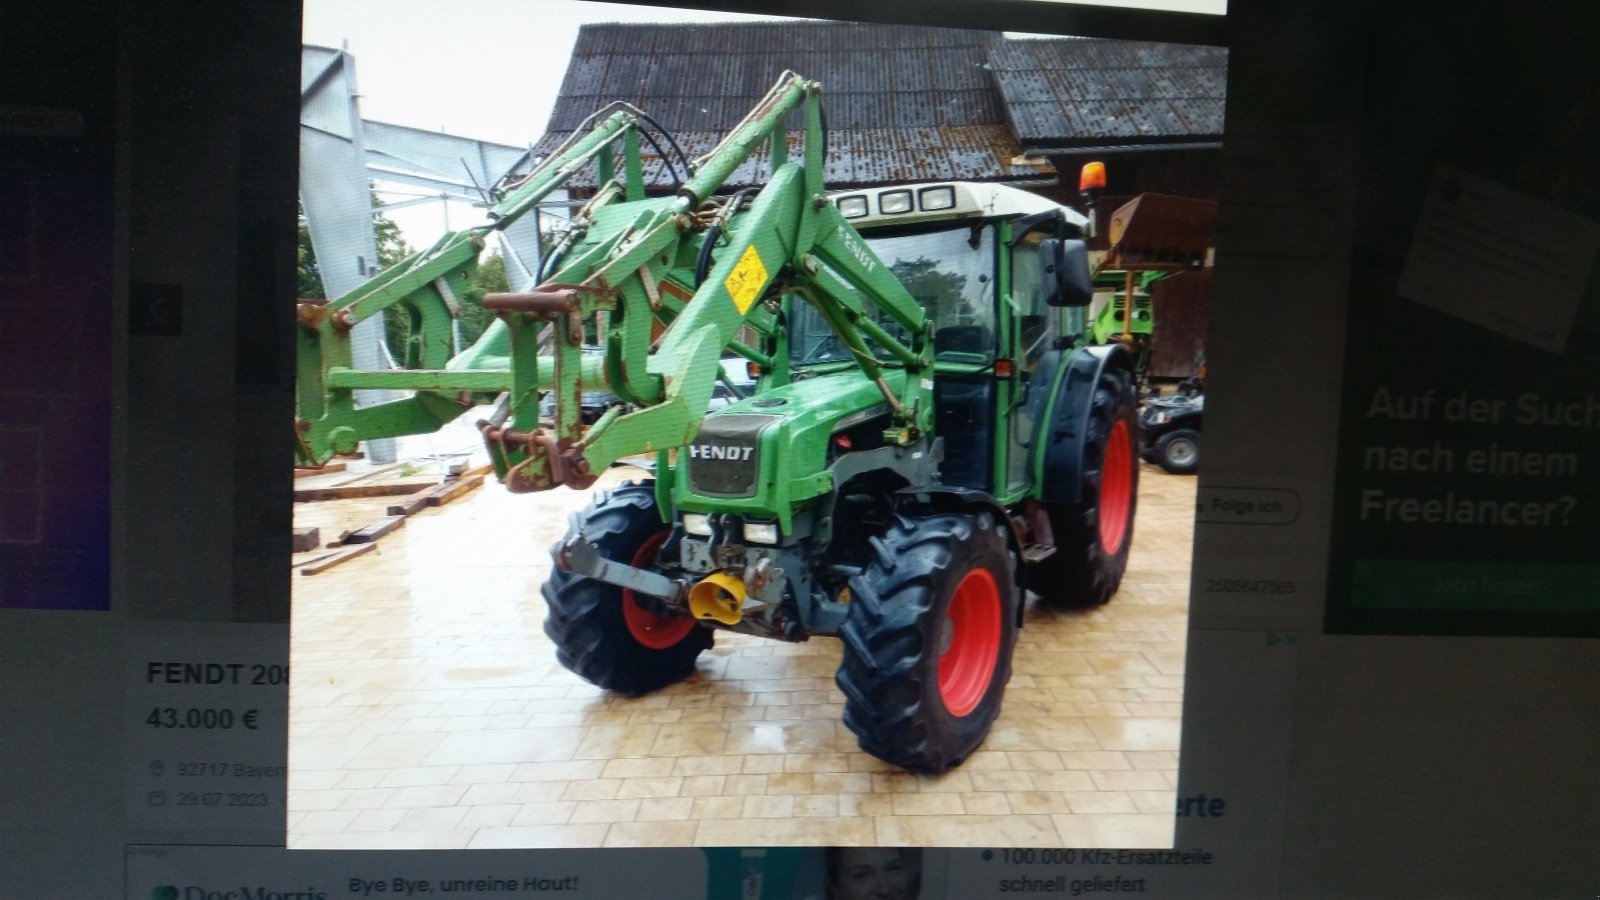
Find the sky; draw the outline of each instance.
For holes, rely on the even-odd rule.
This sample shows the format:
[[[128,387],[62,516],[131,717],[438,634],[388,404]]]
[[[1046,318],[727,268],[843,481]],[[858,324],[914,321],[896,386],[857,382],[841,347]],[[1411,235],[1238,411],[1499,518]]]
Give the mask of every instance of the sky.
[[[564,76],[580,24],[606,22],[674,22],[761,21],[771,17],[568,0],[304,0],[302,33],[304,43],[347,49],[354,57],[362,117],[519,147],[536,143],[543,133]],[[463,203],[420,205],[388,212],[413,248],[428,245],[448,229],[460,229],[485,222],[480,213]],[[379,191],[385,201],[403,200],[403,194]]]
[[[516,146],[532,144],[541,136],[563,78],[580,24],[604,22],[692,22],[773,20],[769,17],[567,0],[305,0],[303,38],[306,43],[337,47],[344,41],[356,60],[363,115],[367,118],[455,134]]]
[[[521,147],[540,139],[564,76],[580,24],[606,22],[694,22],[771,20],[775,17],[571,0],[304,0],[303,42],[348,50],[354,57],[362,114],[365,118]],[[390,213],[412,246],[428,245],[448,227],[459,229],[482,221],[469,206],[453,203],[419,205]],[[1108,0],[1102,5],[1217,13],[1224,11],[1226,0]],[[385,200],[402,199],[391,193]]]

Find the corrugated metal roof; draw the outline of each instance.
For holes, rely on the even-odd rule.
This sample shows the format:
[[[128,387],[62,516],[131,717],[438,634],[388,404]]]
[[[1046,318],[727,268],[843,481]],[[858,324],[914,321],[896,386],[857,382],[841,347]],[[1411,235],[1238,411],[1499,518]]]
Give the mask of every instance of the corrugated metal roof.
[[[920,128],[830,128],[824,171],[825,182],[832,188],[902,181],[975,180],[1027,180],[1055,176],[1055,169],[1046,162],[1037,165],[1015,162],[1016,142],[1005,124]],[[673,135],[690,160],[706,154],[724,137],[723,132],[680,131]],[[771,171],[766,154],[758,154],[734,172],[726,183],[729,187],[765,183]],[[643,148],[646,182],[663,187],[674,185],[674,179],[648,144]],[[551,132],[533,149],[536,158],[546,155],[566,136],[564,132]],[[793,158],[798,156],[803,132],[788,132]],[[575,187],[594,187],[592,176],[583,173],[568,182]]]
[[[582,26],[546,135],[535,148],[536,157],[550,151],[588,115],[613,100],[625,100],[641,107],[676,137],[691,158],[707,151],[755,105],[786,69],[822,82],[829,137],[828,183],[842,185],[908,180],[1036,178],[1054,173],[1049,166],[1011,165],[1020,150],[987,66],[991,47],[1001,38],[989,32],[921,27],[827,22],[781,22],[661,25],[611,24]],[[747,164],[730,179],[730,185],[759,182],[765,175],[765,162]],[[657,162],[647,168],[653,184],[670,184]],[[801,122],[791,121],[793,143]]]
[[[1227,55],[1226,48],[1161,43],[1089,39],[1009,40],[995,43],[991,56],[994,74],[1017,135],[1025,148],[1061,148],[1107,143],[1153,143],[1221,138],[1224,121]]]
[[[1227,50],[1213,47],[1095,39],[1009,40],[989,32],[896,25],[796,21],[756,23],[586,25],[581,28],[556,106],[534,156],[547,154],[591,113],[617,99],[638,105],[675,136],[691,158],[705,153],[753,107],[786,69],[822,82],[829,135],[828,182],[839,186],[908,180],[1010,180],[1055,176],[1052,167],[1011,163],[1026,148],[1068,148],[1107,143],[1136,144],[1217,139],[1222,132]],[[765,162],[753,162],[738,170],[729,185],[757,183],[765,178]],[[653,155],[646,171],[652,183],[664,187],[672,182]],[[797,142],[799,117],[790,121],[791,143]]]
[[[570,130],[601,104],[620,98],[641,106],[671,130],[725,130],[735,125],[787,69],[822,82],[831,119],[841,115],[860,125],[829,121],[834,127],[932,126],[1004,124],[1004,111],[986,67],[989,48],[999,37],[991,33],[937,28],[822,22],[661,25],[611,24],[582,26],[548,131]]]

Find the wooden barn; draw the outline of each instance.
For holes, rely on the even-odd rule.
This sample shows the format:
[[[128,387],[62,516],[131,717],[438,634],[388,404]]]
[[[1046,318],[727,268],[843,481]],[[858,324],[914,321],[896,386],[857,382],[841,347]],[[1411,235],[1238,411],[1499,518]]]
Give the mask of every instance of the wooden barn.
[[[531,151],[534,160],[553,150],[598,109],[620,99],[643,109],[678,145],[647,150],[647,178],[653,190],[672,191],[683,174],[677,151],[690,160],[706,152],[754,106],[784,70],[799,72],[823,83],[828,142],[826,178],[832,188],[943,180],[1002,181],[1077,207],[1079,166],[1090,159],[1106,162],[1109,182],[1096,211],[1100,221],[1131,196],[1149,190],[1214,200],[1219,192],[1227,56],[1225,48],[1102,39],[1021,39],[988,32],[895,25],[797,21],[764,23],[583,25],[546,132]],[[1152,374],[1171,378],[1191,374],[1202,344],[1209,303],[1209,269],[1170,277],[1155,292],[1158,335],[1152,347]],[[757,158],[733,174],[729,188],[764,183],[767,161]],[[575,183],[578,198],[595,186]],[[796,121],[790,139],[798,144],[800,123]]]

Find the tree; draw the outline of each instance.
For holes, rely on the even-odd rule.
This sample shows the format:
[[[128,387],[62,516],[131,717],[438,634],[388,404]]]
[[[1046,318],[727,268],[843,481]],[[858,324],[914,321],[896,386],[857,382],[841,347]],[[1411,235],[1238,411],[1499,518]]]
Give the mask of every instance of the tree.
[[[461,309],[460,322],[462,348],[473,345],[496,318],[483,307],[482,299],[485,293],[510,291],[504,257],[497,252],[484,257],[465,290],[461,291],[458,297]]]
[[[925,257],[912,260],[898,260],[890,268],[893,275],[923,307],[927,315],[940,325],[955,324],[960,321],[966,302],[963,293],[968,279],[966,275],[953,271],[941,271],[939,262]]]
[[[326,295],[308,226],[302,223],[298,229],[297,264],[297,296],[302,299],[325,299]],[[374,233],[377,249],[377,263],[380,268],[387,268],[414,252],[406,243],[397,224],[380,212],[374,213]],[[381,209],[381,203],[374,189],[370,195],[374,210]],[[301,219],[305,218],[302,204],[298,209]]]
[[[325,293],[311,240],[308,225],[300,224],[298,231],[297,262],[297,298],[302,299],[325,299]],[[302,221],[304,217],[303,205],[298,210]]]
[[[325,299],[326,295],[308,225],[300,224],[298,231],[297,262],[297,291],[299,299]],[[374,234],[377,250],[377,264],[380,269],[385,269],[401,261],[414,252],[405,241],[397,224],[380,211],[374,213]],[[406,332],[404,317],[399,311],[392,308],[384,311],[385,329],[385,340],[392,354],[402,345]],[[382,207],[376,192],[369,185],[371,202],[375,211]],[[303,220],[303,205],[298,209]]]

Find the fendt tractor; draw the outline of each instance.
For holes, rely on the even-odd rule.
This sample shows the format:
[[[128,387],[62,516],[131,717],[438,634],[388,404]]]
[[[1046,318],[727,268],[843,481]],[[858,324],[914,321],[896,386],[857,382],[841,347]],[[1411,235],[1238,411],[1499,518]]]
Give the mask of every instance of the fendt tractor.
[[[788,72],[744,121],[693,166],[652,119],[625,103],[600,110],[537,167],[497,184],[489,225],[449,235],[334,302],[299,306],[298,463],[315,466],[370,439],[433,431],[475,405],[494,403],[480,427],[499,477],[512,492],[589,487],[600,472],[629,457],[653,476],[597,496],[554,549],[545,628],[564,666],[600,687],[636,696],[687,678],[720,630],[790,641],[837,635],[845,722],[868,753],[909,770],[936,773],[961,763],[982,741],[999,713],[1028,589],[1058,607],[1103,605],[1120,585],[1134,528],[1138,440],[1131,355],[1121,345],[1089,346],[1084,312],[1092,293],[1082,214],[1007,185],[951,182],[827,192],[823,183],[825,148],[818,84]],[[498,320],[476,345],[457,353],[450,322],[489,232],[506,227],[580,172],[593,173],[596,187],[528,291],[484,296]],[[394,308],[409,324],[399,368],[372,372],[351,368],[350,328]],[[719,194],[724,181],[765,146],[771,173],[764,187]],[[681,184],[671,196],[647,195],[646,166],[666,167]],[[356,388],[408,389],[411,397],[362,408],[352,397]],[[609,391],[620,401],[588,425],[582,417],[584,392]],[[729,380],[723,357],[745,359],[758,378],[750,390]],[[718,380],[744,398],[707,413]],[[803,122],[802,142],[785,139],[790,114]]]

